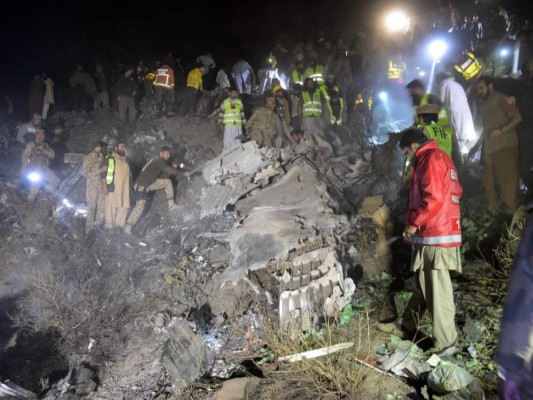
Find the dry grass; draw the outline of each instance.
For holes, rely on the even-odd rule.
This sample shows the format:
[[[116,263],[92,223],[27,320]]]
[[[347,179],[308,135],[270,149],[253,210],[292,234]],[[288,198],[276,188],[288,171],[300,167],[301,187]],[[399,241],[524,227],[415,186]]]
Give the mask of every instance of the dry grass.
[[[354,342],[355,346],[346,350],[313,359],[305,359],[296,363],[278,362],[276,370],[269,374],[276,381],[284,381],[288,383],[289,390],[284,398],[321,398],[328,396],[340,397],[354,399],[360,396],[359,387],[364,377],[365,372],[363,368],[356,363],[356,357],[369,352],[370,342],[370,329],[368,312],[361,314],[348,325],[338,329],[332,322],[326,324],[321,331],[310,334],[289,335],[274,324],[266,325],[265,330],[265,339],[266,345],[272,352],[273,358],[294,354],[345,342]]]

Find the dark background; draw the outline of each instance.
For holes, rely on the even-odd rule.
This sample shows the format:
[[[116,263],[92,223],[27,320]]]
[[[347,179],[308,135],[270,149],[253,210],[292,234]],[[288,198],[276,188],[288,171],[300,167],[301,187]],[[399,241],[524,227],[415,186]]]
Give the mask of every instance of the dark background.
[[[218,67],[230,66],[239,59],[246,59],[257,69],[282,35],[288,34],[296,38],[317,37],[318,31],[324,31],[328,37],[337,38],[351,26],[362,24],[367,30],[379,24],[379,16],[387,9],[397,5],[422,18],[426,14],[439,9],[439,0],[409,0],[402,2],[383,0],[276,0],[264,1],[242,0],[203,1],[193,0],[169,1],[151,0],[140,5],[124,1],[75,1],[53,0],[46,4],[42,1],[0,0],[0,94],[10,94],[15,100],[16,110],[23,108],[33,74],[47,72],[59,87],[81,62],[91,74],[97,62],[102,63],[109,71],[120,63],[133,64],[143,58],[148,65],[157,58],[162,59],[170,50],[188,68],[196,57],[207,52],[212,52]],[[498,4],[498,0],[480,0],[477,4],[472,0],[472,6],[489,10]],[[510,1],[512,7],[522,13],[529,8],[526,1]]]

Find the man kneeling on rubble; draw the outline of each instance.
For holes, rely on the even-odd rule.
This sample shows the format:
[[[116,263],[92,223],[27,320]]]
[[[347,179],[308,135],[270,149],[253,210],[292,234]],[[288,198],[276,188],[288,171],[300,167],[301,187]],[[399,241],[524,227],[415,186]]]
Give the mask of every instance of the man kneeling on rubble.
[[[182,170],[177,168],[179,164],[175,163],[171,166],[167,164],[171,154],[170,147],[163,146],[160,150],[159,155],[153,158],[145,165],[134,186],[136,201],[135,206],[127,220],[127,224],[124,230],[126,234],[131,234],[132,227],[136,224],[142,213],[146,204],[146,200],[148,192],[164,189],[167,197],[169,211],[173,211],[179,208],[174,201],[174,192],[170,176],[176,176]],[[182,171],[183,174],[186,178],[192,174],[188,171]]]
[[[455,344],[457,340],[457,333],[454,320],[455,310],[452,285],[449,270],[461,271],[460,247],[461,243],[460,210],[459,201],[462,194],[462,188],[458,180],[457,170],[450,157],[440,149],[437,143],[429,139],[420,129],[410,128],[404,131],[399,143],[400,147],[411,160],[413,171],[410,185],[409,202],[406,220],[407,226],[404,235],[412,247],[412,270],[417,276],[419,293],[414,293],[400,323],[384,324],[377,325],[380,330],[397,333],[401,336],[415,337],[418,322],[427,308],[432,315],[434,348],[429,351],[441,356],[449,356],[455,353]]]
[[[25,179],[29,180],[30,184],[30,189],[27,198],[28,203],[34,202],[37,196],[42,183],[46,182],[45,190],[52,192],[59,186],[60,182],[59,178],[48,168],[49,161],[55,157],[55,153],[45,141],[45,134],[43,130],[39,129],[35,135],[35,141],[29,141],[26,146],[21,158],[22,162],[22,174]]]

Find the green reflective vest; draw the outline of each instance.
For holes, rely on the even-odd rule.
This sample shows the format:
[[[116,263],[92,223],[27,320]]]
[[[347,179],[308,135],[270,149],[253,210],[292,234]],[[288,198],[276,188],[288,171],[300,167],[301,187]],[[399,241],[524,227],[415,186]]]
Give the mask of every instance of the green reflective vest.
[[[318,89],[314,91],[312,99],[307,91],[302,92],[303,102],[303,116],[320,116],[322,112],[322,108],[320,92]]]
[[[108,167],[106,175],[106,184],[110,185],[111,184],[113,183],[114,173],[115,166],[115,162],[114,158],[110,157],[108,157]]]
[[[453,130],[451,126],[450,120],[444,107],[441,107],[438,114],[438,120],[437,124],[443,129],[450,134],[453,134]],[[419,106],[428,104],[429,98],[429,93],[425,93],[422,97]],[[416,110],[417,107],[415,107],[415,119],[416,123],[419,124],[419,119]]]
[[[323,85],[324,84],[323,71],[323,66],[321,65],[316,65],[314,68],[310,67],[306,68],[305,72],[305,76],[306,78],[310,78],[316,81],[319,85]]]
[[[224,125],[229,126],[236,125],[242,127],[241,111],[243,107],[242,101],[240,99],[236,99],[233,109],[230,99],[225,99],[224,102],[225,106],[225,110],[223,120]]]
[[[465,80],[467,81],[475,77],[482,69],[481,65],[477,59],[472,52],[466,52],[465,57],[460,64],[456,64],[454,67],[458,72],[462,74]]]
[[[319,88],[323,95],[327,102],[328,100],[329,102],[330,97],[327,86],[325,85],[320,85]],[[338,86],[336,84],[332,89],[338,93],[340,97],[340,90]]]
[[[426,126],[419,126],[418,128],[423,130],[429,138],[434,140],[438,143],[439,148],[451,157],[452,149],[452,139],[451,134],[447,132],[441,127],[437,123],[433,123]]]
[[[292,78],[294,86],[296,84],[298,84],[303,85],[304,81],[304,75],[300,75],[299,71],[296,69],[295,68],[292,72]]]
[[[338,118],[335,116],[333,114],[331,103],[328,98],[326,102],[328,108],[330,120],[330,122],[333,126],[336,122],[337,125],[342,125],[342,117],[344,112],[345,104],[344,99],[340,98],[339,97],[340,107],[340,114]]]

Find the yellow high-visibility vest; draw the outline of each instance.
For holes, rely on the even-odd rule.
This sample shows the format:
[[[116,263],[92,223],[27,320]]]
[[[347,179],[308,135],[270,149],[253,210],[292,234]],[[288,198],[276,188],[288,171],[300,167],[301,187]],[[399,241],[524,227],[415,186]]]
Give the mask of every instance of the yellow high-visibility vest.
[[[106,184],[108,184],[108,185],[113,183],[114,173],[115,166],[115,162],[114,158],[110,157],[108,157],[109,162],[108,163],[108,167],[106,175]]]
[[[389,60],[388,79],[391,80],[397,81],[401,83],[403,81],[403,77],[405,70],[405,64],[396,64]]]
[[[451,134],[442,128],[436,123],[431,124],[426,126],[418,126],[418,128],[424,131],[429,138],[436,141],[440,149],[446,153],[451,157],[452,149],[452,139]]]
[[[465,58],[461,64],[454,65],[454,67],[458,72],[462,74],[465,80],[467,81],[473,78],[480,72],[482,68],[480,64],[472,52],[468,52],[465,54]]]
[[[322,112],[322,108],[320,92],[318,89],[314,91],[312,99],[307,91],[302,92],[303,102],[303,116],[320,116]]]
[[[324,84],[323,71],[323,66],[321,65],[316,65],[314,68],[310,67],[306,68],[305,75],[306,78],[310,78],[316,81],[319,85],[323,85]]]
[[[339,99],[341,105],[340,110],[340,114],[338,118],[333,115],[333,113],[330,100],[327,100],[326,105],[327,103],[330,118],[330,122],[333,126],[336,122],[338,126],[342,124],[342,117],[344,112],[345,104],[344,99],[340,98]]]
[[[451,126],[450,120],[444,107],[441,107],[438,114],[438,119],[437,124],[443,129],[450,134],[453,134],[453,130]],[[428,104],[429,98],[429,93],[425,93],[422,97],[419,106],[420,106]],[[415,120],[418,125],[419,123],[419,119],[416,110],[417,106],[415,109]]]
[[[233,109],[230,99],[225,99],[224,102],[225,106],[225,110],[223,120],[224,125],[229,126],[236,125],[242,127],[241,111],[243,107],[242,101],[240,99],[236,99]]]
[[[306,75],[300,75],[299,71],[296,69],[295,68],[292,72],[292,76],[293,84],[298,84],[303,85],[304,81],[304,76]]]

